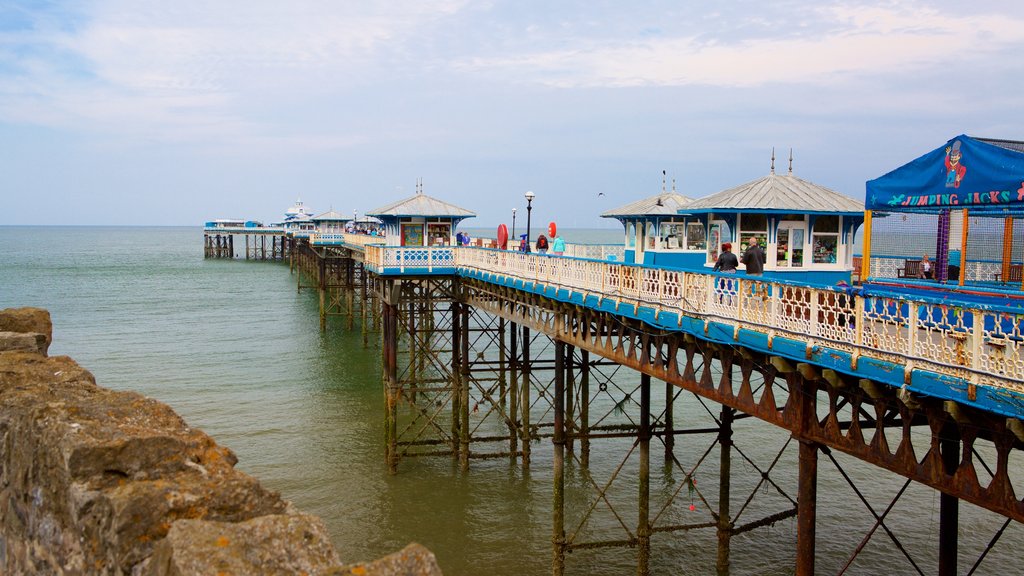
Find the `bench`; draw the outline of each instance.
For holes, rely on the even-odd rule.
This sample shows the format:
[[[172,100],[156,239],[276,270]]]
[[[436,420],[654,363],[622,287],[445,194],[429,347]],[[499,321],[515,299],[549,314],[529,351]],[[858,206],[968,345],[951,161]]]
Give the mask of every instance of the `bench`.
[[[1007,278],[1005,280],[1001,280],[1002,272],[994,274],[995,281],[1005,283],[1021,283],[1024,279],[1021,274],[1024,274],[1024,264],[1010,264],[1009,271]]]
[[[898,278],[917,278],[921,276],[921,260],[905,260],[904,267],[897,270]]]

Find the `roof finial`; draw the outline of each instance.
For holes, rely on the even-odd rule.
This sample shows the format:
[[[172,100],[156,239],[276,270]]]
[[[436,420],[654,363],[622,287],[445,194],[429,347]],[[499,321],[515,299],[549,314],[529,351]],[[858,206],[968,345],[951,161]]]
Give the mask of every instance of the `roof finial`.
[[[672,192],[675,193],[676,193],[676,182],[674,177],[672,180]]]
[[[666,170],[663,169],[663,171],[662,193],[666,193],[666,181],[667,175]]]
[[[788,174],[791,175],[793,174],[793,150],[791,146],[790,150],[789,161]]]
[[[417,179],[416,194],[418,195],[422,195],[423,193],[423,181],[422,177],[421,177]]]
[[[774,147],[772,148],[770,174],[771,173],[772,174],[776,173],[774,172],[775,168],[774,166],[775,160],[775,152]]]

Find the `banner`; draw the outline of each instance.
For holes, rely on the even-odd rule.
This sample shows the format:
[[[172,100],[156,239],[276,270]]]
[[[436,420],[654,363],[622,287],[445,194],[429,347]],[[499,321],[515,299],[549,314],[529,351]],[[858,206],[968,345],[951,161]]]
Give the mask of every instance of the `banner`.
[[[939,148],[876,179],[867,182],[865,209],[883,211],[898,211],[903,210],[922,211],[952,208],[967,208],[972,212],[1018,212],[1024,208],[1024,143],[995,141],[1000,145],[960,135]]]

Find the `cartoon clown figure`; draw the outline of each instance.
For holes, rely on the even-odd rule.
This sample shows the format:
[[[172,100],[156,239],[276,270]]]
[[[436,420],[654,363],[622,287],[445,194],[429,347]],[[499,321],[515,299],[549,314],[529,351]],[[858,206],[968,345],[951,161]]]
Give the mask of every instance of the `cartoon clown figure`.
[[[945,187],[959,188],[961,182],[966,172],[966,167],[961,162],[961,153],[960,151],[961,143],[958,139],[952,146],[946,148],[945,167],[947,172],[946,177]]]

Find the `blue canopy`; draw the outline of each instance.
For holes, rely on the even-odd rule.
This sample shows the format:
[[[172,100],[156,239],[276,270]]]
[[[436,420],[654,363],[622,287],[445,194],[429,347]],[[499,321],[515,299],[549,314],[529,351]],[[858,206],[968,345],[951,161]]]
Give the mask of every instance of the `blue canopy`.
[[[940,210],[966,208],[974,215],[1018,215],[1024,213],[1024,142],[972,138],[961,134],[944,145],[878,178],[867,182],[866,210],[936,212]]]

